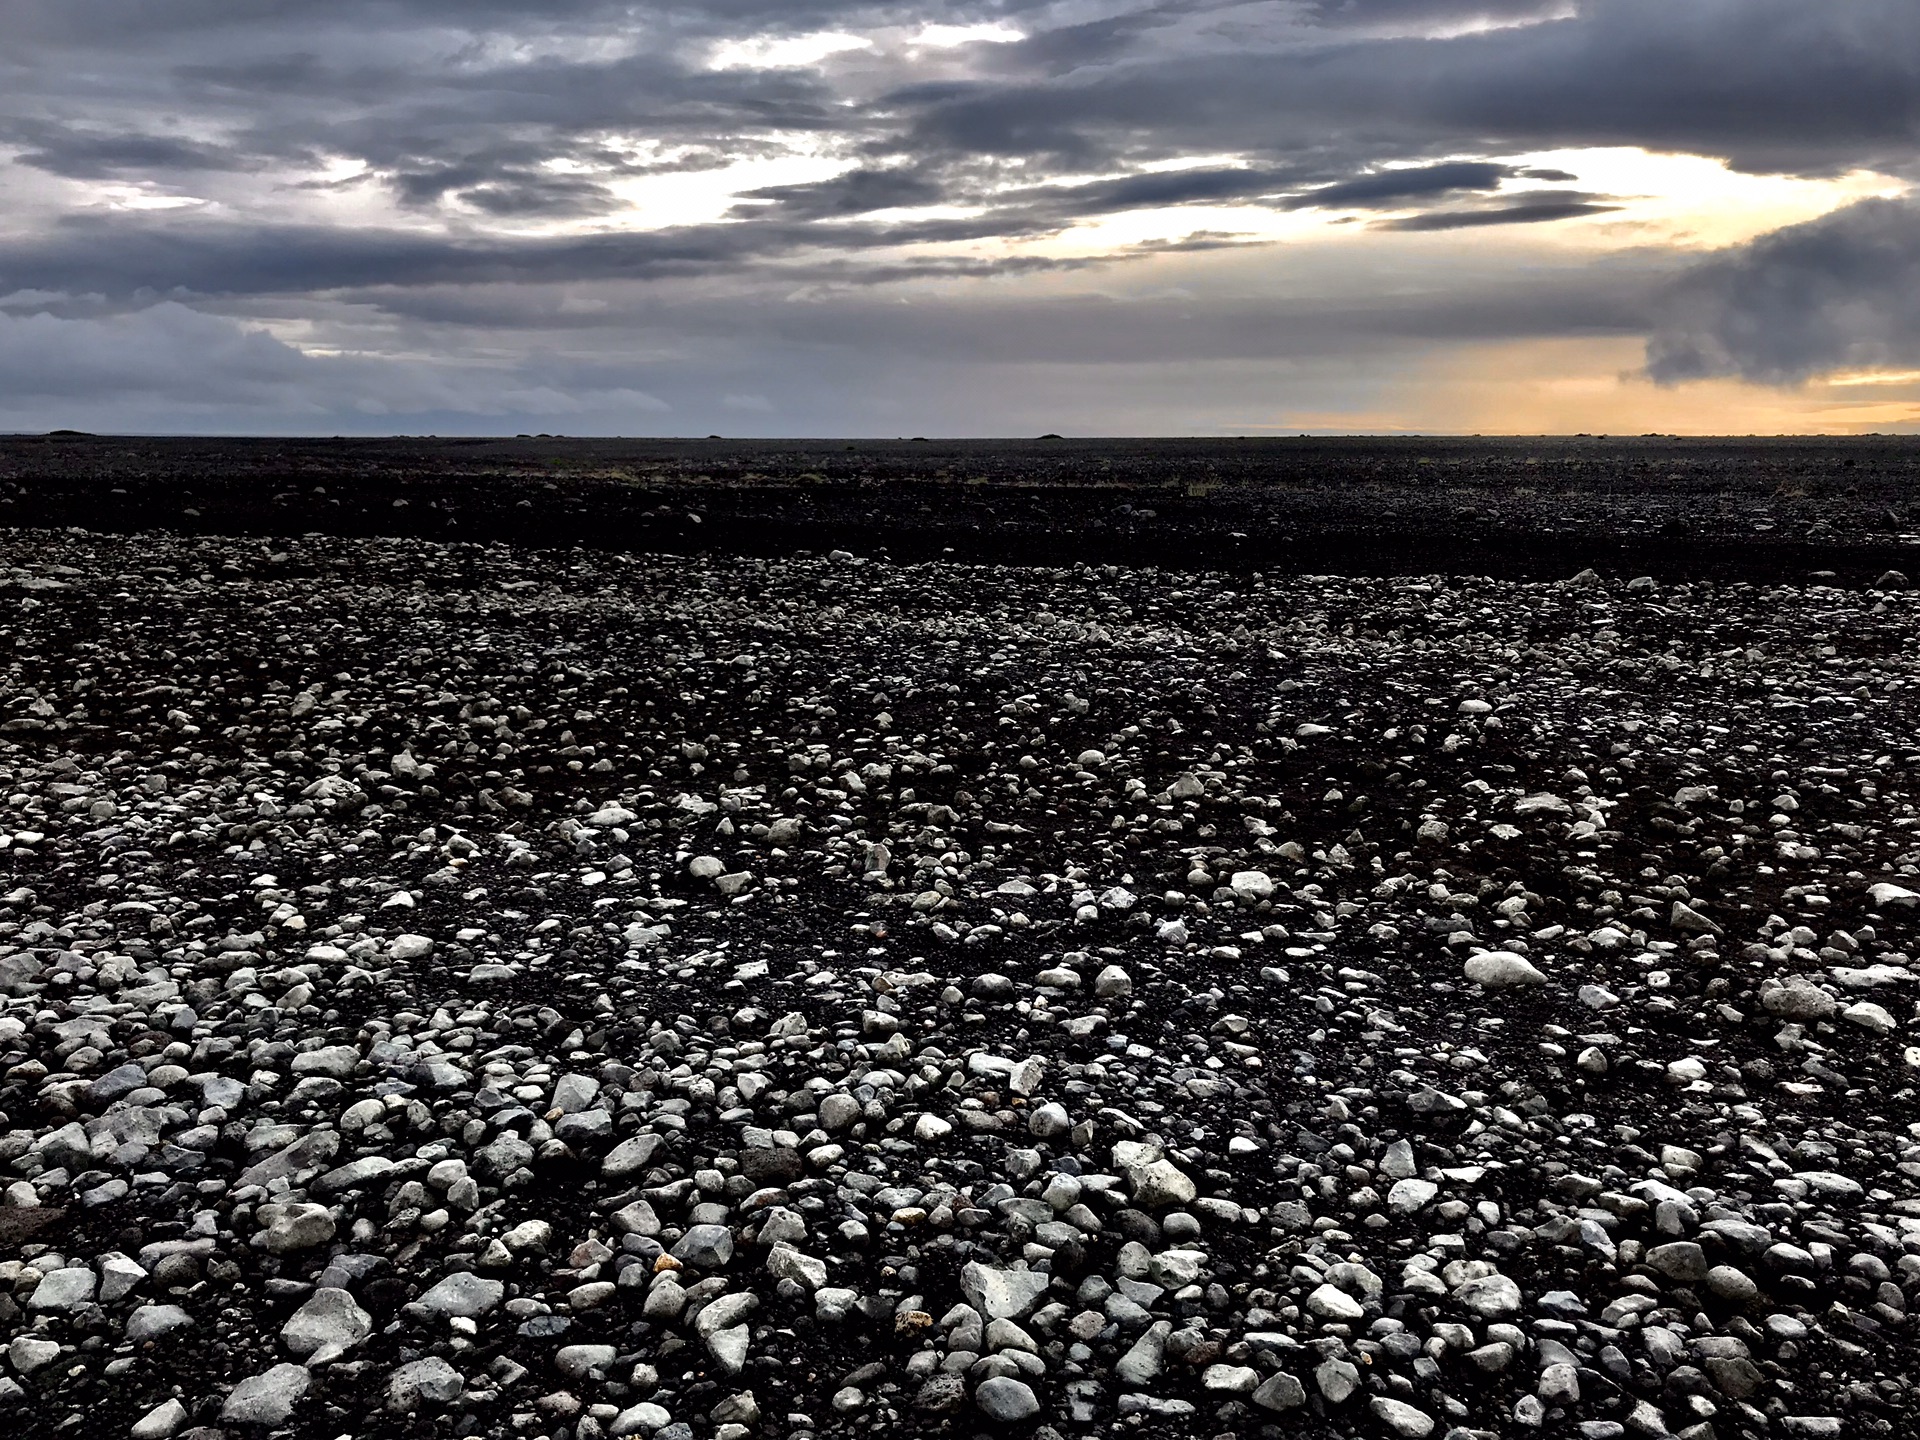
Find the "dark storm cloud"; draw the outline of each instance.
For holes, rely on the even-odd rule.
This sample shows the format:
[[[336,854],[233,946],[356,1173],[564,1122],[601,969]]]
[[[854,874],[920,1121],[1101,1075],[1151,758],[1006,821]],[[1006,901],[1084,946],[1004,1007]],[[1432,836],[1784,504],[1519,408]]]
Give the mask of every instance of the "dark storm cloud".
[[[806,223],[684,226],[655,231],[557,236],[479,236],[455,239],[403,229],[350,229],[319,226],[253,226],[159,216],[129,215],[70,221],[48,237],[0,241],[0,297],[15,291],[63,292],[137,303],[158,297],[223,298],[353,292],[367,293],[429,285],[547,284],[574,281],[640,281],[731,272],[753,264],[822,248],[853,255],[877,249],[943,243],[1005,235],[1013,223],[996,216],[928,219],[900,225],[840,225],[826,238]],[[942,272],[940,263],[921,270],[889,262],[893,275]],[[983,273],[996,269],[996,262],[975,267]]]
[[[44,237],[0,240],[0,294],[17,290],[64,291],[127,300],[164,296],[199,297],[266,296],[447,284],[547,283],[576,279],[646,279],[750,261],[781,238],[774,232],[711,226],[631,235],[593,235],[553,239],[502,237],[450,238],[431,233],[304,225],[255,225],[132,215],[70,221]]]
[[[428,162],[421,168],[396,167],[385,179],[388,186],[404,206],[429,207],[453,200],[497,216],[578,216],[603,214],[619,208],[620,202],[605,183],[590,176],[559,172],[542,166],[540,151],[527,147],[502,147],[490,153],[446,162]]]
[[[13,397],[81,397],[106,391],[188,398],[204,393],[209,378],[225,386],[273,387],[294,381],[311,368],[300,353],[266,335],[178,305],[160,305],[134,317],[117,317],[109,323],[64,320],[46,315],[15,317],[0,313],[0,393]]]
[[[610,176],[657,172],[661,161],[610,145],[608,136],[739,159],[765,146],[768,133],[841,135],[850,127],[840,94],[806,70],[711,70],[675,46],[703,47],[712,22],[633,40],[628,6],[580,5],[518,18],[518,31],[464,33],[448,27],[517,19],[488,7],[346,6],[288,9],[278,30],[250,7],[199,6],[151,39],[155,53],[132,53],[127,28],[107,26],[75,40],[84,75],[77,83],[52,57],[21,50],[13,77],[0,53],[0,143],[13,138],[40,167],[76,176],[107,173],[180,188],[205,168],[357,160],[408,205],[466,204],[497,213],[595,213],[607,207],[589,184]],[[140,141],[147,116],[162,109],[194,118],[213,139],[204,143]],[[80,129],[34,114],[79,108],[119,121]],[[585,172],[585,182],[546,180],[556,169]],[[12,37],[11,16],[0,20],[0,42]]]
[[[795,218],[824,218],[863,214],[881,210],[932,205],[948,198],[948,190],[933,178],[907,170],[858,169],[819,183],[765,187],[745,192],[734,214],[751,215],[771,213],[766,207],[777,207],[783,215]]]
[[[512,6],[243,6],[203,2],[176,16],[166,40],[196,25],[207,41],[141,84],[226,122],[236,104],[251,108],[233,142],[272,155],[301,146],[362,159],[416,196],[440,168],[522,165],[528,149],[544,160],[577,160],[611,129],[694,143],[738,144],[756,127],[839,136],[913,165],[958,152],[1125,167],[1136,160],[1236,149],[1290,167],[1309,154],[1332,176],[1452,149],[1626,142],[1719,153],[1751,165],[1833,170],[1915,142],[1920,7],[1894,0],[1812,8],[1779,0],[1589,0],[1577,18],[1448,39],[1395,38],[1306,43],[1284,25],[1229,46],[1184,40],[1178,24],[1208,21],[1202,0],[1057,27],[1027,16],[1035,31],[1022,45],[977,47],[1003,56],[1008,79],[899,87],[876,108],[844,105],[830,84],[806,71],[693,70],[659,45],[612,57],[568,52],[565,41],[618,36],[627,7],[576,2],[517,17]],[[902,6],[741,4],[645,11],[667,36],[693,41],[777,16],[779,30],[907,18]],[[1531,7],[1366,2],[1268,10],[1326,24],[1511,17]],[[433,25],[488,25],[559,48],[530,58],[475,43],[464,55],[448,39],[435,65],[410,50]],[[100,19],[88,49],[108,56],[154,22],[151,13],[108,25],[111,0],[86,0],[80,8]],[[160,178],[199,159],[154,151],[143,167]],[[33,5],[25,25],[74,39],[75,30]],[[525,193],[526,176],[504,172],[474,181]],[[922,19],[970,19],[921,9]],[[1001,5],[973,15],[1021,14]]]
[[[1288,208],[1380,208],[1460,190],[1492,190],[1517,173],[1514,167],[1486,162],[1458,162],[1387,170],[1324,186],[1288,200]]]
[[[1315,24],[1331,27],[1371,27],[1396,26],[1436,29],[1478,22],[1508,22],[1558,14],[1568,8],[1557,0],[1309,0],[1304,9]]]
[[[1849,369],[1920,367],[1920,204],[1871,199],[1808,223],[1781,230],[1701,265],[1676,284],[1661,308],[1662,322],[1649,338],[1646,367],[1654,378],[1666,383],[1727,375],[1767,384],[1793,384],[1823,373]]]
[[[1212,168],[1154,172],[1074,187],[1060,196],[1061,205],[1075,214],[1093,214],[1200,202],[1215,203],[1268,196],[1300,183],[1297,172],[1249,168]]]
[[[1648,299],[1667,275],[1657,257],[1515,270],[1503,261],[1413,279],[1390,260],[1374,284],[1354,276],[1346,294],[1274,294],[1259,251],[1210,257],[1240,268],[1240,287],[1210,294],[1178,286],[1130,295],[1097,262],[1021,259],[1008,268],[1059,270],[1047,293],[961,281],[988,266],[941,260],[954,284],[913,294],[833,282],[833,261],[819,262],[820,294],[802,299],[782,287],[567,285],[579,305],[555,306],[553,289],[516,282],[424,284],[393,292],[382,321],[388,347],[405,358],[308,355],[261,333],[244,298],[216,317],[173,302],[57,323],[48,315],[9,317],[0,298],[0,429],[265,430],[299,433],[566,431],[570,433],[736,433],[747,422],[723,414],[725,394],[764,394],[771,406],[759,430],[897,434],[908,410],[942,433],[1039,430],[1066,405],[1091,429],[1128,434],[1191,427],[1195,404],[1255,407],[1279,393],[1341,403],[1346,374],[1442,353],[1463,341],[1574,335],[1606,337],[1646,333]],[[338,309],[321,306],[310,319],[323,341]],[[882,267],[848,263],[840,280],[872,279]],[[476,332],[486,338],[485,360],[461,350]]]
[[[0,140],[23,147],[16,159],[23,165],[71,179],[110,179],[130,173],[157,171],[233,171],[248,168],[248,160],[228,148],[165,135],[81,129],[30,120],[0,127]]]
[[[1575,274],[1459,279],[1391,297],[1302,298],[1236,294],[1213,297],[1173,294],[1130,297],[1104,294],[1094,286],[1049,298],[972,296],[903,307],[877,292],[839,298],[834,304],[752,308],[728,303],[647,309],[648,325],[685,326],[705,334],[732,334],[744,343],[759,335],[788,346],[849,350],[864,347],[892,356],[937,355],[950,362],[1009,364],[1023,360],[1061,364],[1190,363],[1211,359],[1258,361],[1387,351],[1411,341],[1439,343],[1573,334],[1603,336],[1642,334],[1650,318],[1647,302],[1652,276],[1644,266],[1624,266]]]
[[[64,280],[80,291],[123,296],[178,294],[206,297],[292,294],[439,284],[539,283],[575,279],[646,279],[752,260],[757,251],[745,235],[702,230],[549,240],[493,239],[450,240],[396,230],[343,232],[326,227],[251,227],[138,223],[70,227],[50,246],[0,246],[0,287],[48,290]]]
[[[1199,7],[1181,0],[1173,0],[1098,19],[1037,29],[1017,44],[1006,46],[1009,67],[1030,68],[1045,75],[1062,75],[1084,67],[1112,63],[1138,53],[1144,39]]]
[[[539,167],[563,164],[611,176],[657,169],[612,147],[608,136],[622,136],[739,159],[765,147],[768,132],[836,134],[847,122],[833,92],[815,77],[788,73],[690,72],[655,54],[589,62],[548,61],[495,67],[433,78],[402,100],[387,93],[341,115],[315,95],[315,112],[291,129],[316,150],[361,160],[413,203],[463,197],[469,189],[492,183],[525,189]],[[396,73],[380,83],[388,92],[409,82]],[[261,143],[279,143],[274,136],[255,135]]]
[[[1622,207],[1587,197],[1564,196],[1522,200],[1513,204],[1477,209],[1441,210],[1377,222],[1375,228],[1406,232],[1433,232],[1493,226],[1537,224],[1616,211]]]
[[[41,339],[66,347],[67,371],[109,389],[115,325],[149,358],[206,349],[296,390],[324,374],[330,404],[376,404],[405,370],[315,366],[237,314],[303,325],[347,312],[435,332],[406,351],[509,355],[539,332],[597,333],[613,355],[620,327],[654,323],[652,292],[696,288],[717,308],[663,329],[691,349],[709,323],[750,356],[758,333],[799,354],[804,326],[853,355],[862,332],[908,353],[1044,354],[1094,364],[1099,349],[1293,359],[1299,345],[1338,355],[1398,343],[1648,330],[1653,261],[1562,304],[1554,288],[1475,281],[1457,307],[1393,296],[1325,307],[1203,294],[1146,308],[1035,310],[981,303],[902,306],[894,282],[1098,269],[1117,294],[1163,264],[1253,264],[1234,234],[1194,234],[1062,260],[961,243],[1026,241],[1121,212],[1188,206],[1372,212],[1353,232],[1538,226],[1602,213],[1618,204],[1565,171],[1520,169],[1499,157],[1611,144],[1714,156],[1753,170],[1832,175],[1863,167],[1920,174],[1920,4],[1906,0],[1173,0],[983,0],[969,5],[841,0],[328,0],[14,0],[0,12],[0,305],[19,375]],[[1913,275],[1889,258],[1912,215],[1863,210],[1716,261],[1678,287],[1649,356],[1654,374],[1789,378],[1913,349],[1897,287]],[[721,195],[695,224],[641,181],[802,154],[846,173]],[[876,37],[875,45],[814,66],[714,65],[715,46],[826,31]],[[1026,38],[945,48],[913,40],[920,27],[998,23]],[[422,381],[418,404],[510,406],[508,379],[479,397],[442,378]],[[562,382],[623,393],[615,371],[566,371],[516,360],[534,391]],[[27,320],[97,328],[35,330]]]
[[[1192,204],[1257,203],[1285,210],[1399,209],[1457,192],[1493,191],[1510,178],[1540,178],[1540,174],[1493,162],[1451,162],[1421,166],[1404,166],[1325,183],[1326,173],[1307,164],[1291,168],[1204,168],[1155,172],[1057,190],[1004,197],[1065,219],[1139,209]],[[1561,218],[1586,212],[1569,208]]]
[[[1086,183],[988,192],[910,171],[858,170],[817,184],[775,187],[749,192],[734,214],[744,216],[775,214],[798,218],[857,215],[890,208],[932,205],[942,201],[990,203],[995,207],[987,227],[997,233],[1029,233],[1063,226],[1073,220],[1135,210],[1199,204],[1256,203],[1282,209],[1395,209],[1462,191],[1493,191],[1509,179],[1573,178],[1557,171],[1532,171],[1492,162],[1450,162],[1432,165],[1400,167],[1327,183],[1328,175],[1318,168],[1208,167],[1157,171]],[[1577,208],[1561,202],[1557,216],[1543,197],[1531,219],[1566,218],[1610,207]],[[1501,223],[1497,220],[1461,220],[1460,225]],[[1455,228],[1444,223],[1410,228]]]
[[[73,108],[74,87],[45,84],[57,67],[26,67],[1,108],[63,140],[25,145],[27,163],[70,176],[126,175],[180,186],[199,170],[321,154],[358,162],[411,206],[457,205],[498,215],[599,214],[610,204],[608,183],[641,162],[608,144],[613,134],[722,155],[748,154],[775,132],[856,147],[875,160],[843,180],[757,193],[790,216],[825,219],[903,204],[972,204],[1013,163],[1032,181],[1052,167],[1123,172],[1080,192],[1062,213],[1262,196],[1282,186],[1352,184],[1351,192],[1291,204],[1368,205],[1367,187],[1399,185],[1424,162],[1452,152],[1624,143],[1724,155],[1743,165],[1828,172],[1910,155],[1920,134],[1920,5],[1894,0],[1811,7],[1785,0],[1586,0],[1577,16],[1445,39],[1366,36],[1366,27],[1516,20],[1551,12],[1530,4],[1368,0],[1221,8],[1204,0],[1176,0],[1090,21],[1007,3],[962,9],[759,0],[645,8],[585,0],[547,6],[349,1],[325,7],[202,0],[158,11],[126,0],[31,0],[0,27],[84,55],[96,69],[95,103],[127,124],[67,127],[33,111]],[[830,77],[804,69],[705,69],[691,57],[706,43],[732,35],[878,23],[958,22],[1008,16],[1032,32],[1021,44],[977,46],[990,76],[893,87],[873,103],[852,103]],[[142,139],[140,110],[198,113],[208,139]],[[1250,165],[1138,173],[1143,163],[1238,151]],[[636,25],[650,26],[648,43],[620,46]],[[125,100],[110,80],[116,64],[128,71]]]
[[[914,147],[1085,161],[1145,150],[1236,149],[1281,157],[1310,145],[1340,144],[1369,159],[1416,155],[1442,149],[1616,144],[1717,155],[1754,168],[1827,173],[1871,162],[1909,159],[1920,136],[1920,7],[1907,0],[1865,0],[1813,8],[1792,0],[1590,0],[1575,18],[1444,39],[1364,39],[1288,49],[1247,46],[1111,69],[1075,83],[980,84],[960,90],[907,89],[895,98],[915,113]]]
[[[606,214],[622,208],[620,200],[609,188],[594,181],[565,176],[525,176],[496,178],[461,191],[463,201],[491,215],[503,217],[547,216],[581,216]]]
[[[544,0],[535,8],[520,0],[328,0],[321,6],[310,0],[173,0],[161,7],[139,0],[9,0],[9,26],[23,38],[45,43],[77,43],[111,47],[117,40],[135,45],[156,36],[225,36],[252,29],[275,34],[327,25],[369,33],[440,26],[459,31],[501,30],[525,34],[559,30],[598,30],[642,20],[675,24],[693,31],[726,34],[777,29],[795,32],[907,13],[926,18],[926,11],[889,3],[850,3],[846,0],[698,0],[640,5],[630,0]],[[1015,14],[1038,6],[1016,3],[949,7],[961,20]]]
[[[396,412],[435,407],[510,414],[535,389],[559,395],[633,387],[664,396],[687,384],[684,365],[674,360],[633,363],[618,356],[569,358],[580,330],[596,327],[711,353],[776,355],[787,365],[839,373],[931,361],[950,366],[1252,363],[1385,354],[1407,345],[1544,335],[1642,333],[1651,277],[1644,268],[1624,266],[1579,273],[1448,281],[1383,301],[1168,294],[1121,298],[1092,286],[1044,298],[954,292],[906,307],[873,290],[836,294],[830,303],[768,304],[765,295],[686,298],[657,290],[625,307],[573,315],[575,342],[535,348],[538,359],[504,375],[455,366],[425,369],[364,357],[310,357],[237,317],[215,316],[169,301],[132,313],[73,319],[0,314],[0,398],[79,398],[102,392],[175,400],[225,396],[224,403],[266,396],[322,403],[385,404]],[[552,328],[561,318],[526,289],[461,286],[410,291],[397,311],[409,347],[430,350],[444,327],[509,324]],[[957,262],[946,273],[964,276],[971,268]]]

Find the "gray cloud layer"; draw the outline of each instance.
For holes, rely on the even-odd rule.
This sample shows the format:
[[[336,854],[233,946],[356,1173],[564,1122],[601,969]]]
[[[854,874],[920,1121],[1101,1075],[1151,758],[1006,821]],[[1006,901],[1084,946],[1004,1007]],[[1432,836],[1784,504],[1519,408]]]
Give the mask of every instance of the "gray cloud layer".
[[[1351,211],[1358,231],[1519,230],[1610,211],[1624,199],[1496,158],[1555,148],[1622,144],[1716,156],[1746,170],[1828,176],[1867,166],[1908,175],[1920,150],[1920,7],[1908,0],[1578,0],[1140,0],[992,0],[935,6],[917,0],[728,0],[651,4],[619,0],[331,0],[12,0],[0,26],[0,369],[9,415],[31,417],[37,398],[152,415],[504,415],[597,405],[709,422],[690,390],[754,395],[783,385],[753,367],[754,346],[857,370],[860,341],[891,350],[901,298],[914,298],[917,353],[965,365],[983,353],[968,317],[991,314],[1028,348],[989,347],[997,363],[1096,364],[1140,349],[1140,305],[1100,308],[1130,281],[1124,252],[1101,262],[955,253],[958,243],[1034,240],[1086,220],[1157,206]],[[1781,384],[1832,368],[1914,358],[1915,209],[1867,205],[1760,242],[1676,281],[1664,260],[1518,290],[1492,274],[1445,278],[1458,304],[1396,299],[1358,270],[1329,284],[1352,303],[1263,302],[1229,236],[1204,234],[1137,254],[1213,253],[1220,265],[1185,270],[1191,317],[1163,327],[1190,361],[1243,355],[1249,315],[1291,337],[1273,363],[1291,363],[1305,344],[1339,364],[1399,342],[1644,330],[1657,312],[1648,368],[1663,381],[1722,374]],[[764,184],[739,196],[724,220],[622,227],[624,185],[792,153],[800,146],[852,166],[827,178]],[[1005,279],[1048,267],[1087,272],[1082,302],[1034,327],[991,294],[881,295],[908,282]],[[811,66],[715,65],[716,48],[828,30],[875,37],[875,44]],[[923,25],[1003,25],[1026,38],[931,48],[913,38]],[[877,423],[826,401],[808,429]],[[556,361],[554,336],[590,334],[597,349]]]
[[[1700,267],[1676,285],[1648,344],[1648,371],[1664,383],[1729,375],[1766,384],[1792,384],[1828,371],[1877,368],[1920,369],[1920,204],[1871,199],[1808,223],[1779,231]]]

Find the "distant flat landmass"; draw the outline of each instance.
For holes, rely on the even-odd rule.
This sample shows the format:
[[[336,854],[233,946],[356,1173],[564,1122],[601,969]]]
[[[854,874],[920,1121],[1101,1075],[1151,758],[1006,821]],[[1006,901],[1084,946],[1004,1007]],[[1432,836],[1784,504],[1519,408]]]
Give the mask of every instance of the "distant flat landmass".
[[[1018,564],[1101,563],[1332,573],[1471,573],[1556,577],[1587,566],[1642,571],[1664,578],[1831,579],[1852,585],[1920,566],[1920,437],[1778,438],[1574,437],[1548,438],[1303,437],[1228,439],[809,440],[486,438],[285,439],[103,437],[66,431],[0,439],[0,525],[270,536],[316,532],[617,549],[775,554],[806,550]]]

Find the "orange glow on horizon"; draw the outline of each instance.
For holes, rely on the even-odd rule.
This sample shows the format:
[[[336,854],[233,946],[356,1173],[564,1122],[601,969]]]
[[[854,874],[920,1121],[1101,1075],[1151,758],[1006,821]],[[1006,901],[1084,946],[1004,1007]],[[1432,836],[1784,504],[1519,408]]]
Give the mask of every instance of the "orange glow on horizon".
[[[1455,351],[1401,375],[1365,405],[1348,411],[1282,412],[1281,419],[1256,427],[1264,430],[1543,435],[1663,433],[1689,435],[1853,434],[1869,432],[1920,432],[1920,375],[1886,375],[1875,382],[1872,395],[1859,395],[1859,377],[1841,376],[1788,391],[1719,378],[1663,388],[1641,374],[1642,343],[1625,339],[1556,339],[1501,343]]]

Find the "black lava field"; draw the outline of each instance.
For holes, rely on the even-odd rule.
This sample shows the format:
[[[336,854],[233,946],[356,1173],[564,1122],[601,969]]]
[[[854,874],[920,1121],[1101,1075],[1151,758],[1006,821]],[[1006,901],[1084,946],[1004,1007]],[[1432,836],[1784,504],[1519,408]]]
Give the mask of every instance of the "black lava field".
[[[1913,1434],[1920,1217],[1920,442],[1679,440],[1099,442],[134,441],[65,436],[0,442],[0,1415],[17,1435],[156,1440],[499,1436],[527,1440],[827,1440],[831,1437],[1845,1437]]]

